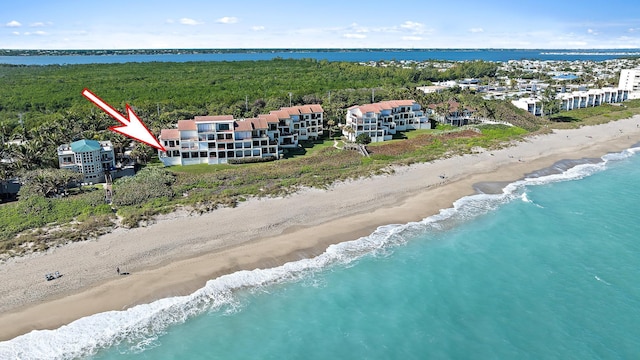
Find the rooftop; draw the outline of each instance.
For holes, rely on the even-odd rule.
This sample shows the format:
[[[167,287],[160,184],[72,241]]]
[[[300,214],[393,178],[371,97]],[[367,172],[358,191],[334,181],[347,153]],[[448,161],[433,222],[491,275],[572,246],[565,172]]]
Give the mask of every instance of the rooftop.
[[[99,142],[95,140],[90,140],[82,139],[84,140],[79,140],[71,143],[70,145],[71,149],[74,153],[85,152],[95,151],[101,149],[101,146]]]

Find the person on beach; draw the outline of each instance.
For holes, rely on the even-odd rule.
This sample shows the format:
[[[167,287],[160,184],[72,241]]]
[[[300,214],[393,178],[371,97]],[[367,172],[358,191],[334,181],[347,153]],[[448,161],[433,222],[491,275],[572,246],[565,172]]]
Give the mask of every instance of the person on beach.
[[[120,270],[118,266],[116,270],[118,275],[120,274]]]

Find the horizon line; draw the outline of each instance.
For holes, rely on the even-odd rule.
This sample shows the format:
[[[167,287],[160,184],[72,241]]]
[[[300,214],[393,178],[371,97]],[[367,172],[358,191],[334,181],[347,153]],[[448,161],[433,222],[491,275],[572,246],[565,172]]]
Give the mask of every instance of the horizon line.
[[[335,51],[354,50],[358,51],[369,50],[400,50],[405,51],[444,50],[448,51],[455,50],[524,50],[528,51],[537,50],[548,50],[579,51],[583,50],[594,51],[620,51],[629,50],[640,51],[640,47],[632,48],[545,48],[541,47],[529,48],[511,48],[489,47],[441,47],[427,48],[405,47],[307,47],[246,47],[210,48],[204,47],[182,48],[146,48],[142,47],[140,48],[69,48],[65,49],[29,48],[0,48],[0,51],[6,52],[11,51],[138,51],[142,50],[147,51],[177,51],[181,50],[202,51],[216,51],[227,50],[238,51],[243,50],[284,51],[282,50],[295,51],[324,50]]]

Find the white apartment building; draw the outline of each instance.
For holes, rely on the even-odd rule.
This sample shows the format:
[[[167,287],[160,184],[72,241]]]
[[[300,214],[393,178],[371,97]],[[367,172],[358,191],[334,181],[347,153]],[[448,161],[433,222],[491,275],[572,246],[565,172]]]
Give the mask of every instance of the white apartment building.
[[[622,69],[620,73],[619,83],[618,88],[630,91],[640,91],[640,69]]]
[[[110,171],[115,169],[115,159],[113,147],[110,141],[83,140],[85,139],[66,144],[60,145],[57,150],[60,169],[67,169],[84,174],[83,182],[90,182],[97,183],[105,181],[105,171]]]
[[[397,131],[405,131],[411,129],[431,129],[431,124],[418,103],[412,100],[393,100],[351,107],[347,109],[346,119],[346,123],[343,129],[344,136],[350,141],[355,141],[359,134],[367,133],[373,142],[378,142],[390,140]]]
[[[322,132],[323,118],[323,108],[319,105],[305,105],[285,108],[265,114],[261,114],[256,118],[234,119],[232,115],[208,116],[197,116],[191,120],[179,120],[176,129],[162,129],[159,139],[167,151],[159,151],[159,157],[165,166],[178,165],[207,164],[218,164],[227,163],[229,159],[236,159],[274,157],[278,157],[282,148],[294,148],[298,146],[298,140],[316,139]]]
[[[515,100],[511,100],[512,104],[518,108],[522,109],[536,116],[542,116],[543,107],[540,97],[534,97],[522,98]]]
[[[640,69],[621,69],[620,76],[618,88],[621,89],[629,91],[628,99],[636,99],[640,98]]]
[[[626,90],[615,88],[603,88],[601,89],[592,89],[585,91],[579,91],[568,93],[560,93],[557,97],[561,102],[560,108],[563,110],[570,110],[582,108],[598,106],[607,103],[618,103],[628,99],[629,92]]]
[[[560,110],[570,110],[589,107],[599,106],[606,103],[618,103],[628,99],[629,91],[616,88],[603,88],[601,89],[592,89],[585,91],[576,91],[564,93],[558,93],[556,99],[560,101]],[[517,100],[513,100],[512,104],[517,107],[525,110],[534,115],[539,116],[543,115],[543,107],[540,95],[535,97],[523,98]]]

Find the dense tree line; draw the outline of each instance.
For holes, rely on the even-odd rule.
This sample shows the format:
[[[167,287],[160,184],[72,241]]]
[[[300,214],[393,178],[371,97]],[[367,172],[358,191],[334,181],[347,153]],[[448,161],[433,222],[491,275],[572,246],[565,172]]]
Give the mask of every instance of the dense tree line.
[[[172,127],[179,119],[188,119],[198,115],[233,114],[236,118],[251,117],[285,106],[315,103],[322,104],[327,122],[334,130],[337,123],[344,122],[345,109],[354,105],[392,99],[411,98],[424,105],[441,101],[446,97],[463,98],[458,88],[443,94],[427,95],[415,90],[416,86],[439,80],[495,75],[497,64],[480,61],[458,63],[444,72],[432,67],[375,67],[346,62],[332,62],[309,59],[295,60],[276,59],[269,61],[150,63],[27,66],[0,65],[0,151],[3,159],[12,158],[12,163],[0,162],[0,181],[16,175],[16,169],[57,168],[56,146],[81,139],[109,140],[113,142],[117,156],[130,143],[125,137],[106,130],[118,123],[80,95],[83,89],[88,88],[124,114],[126,104],[131,105],[138,115],[157,136],[161,128]],[[149,146],[137,145],[132,154],[142,163],[154,157],[154,151]]]

